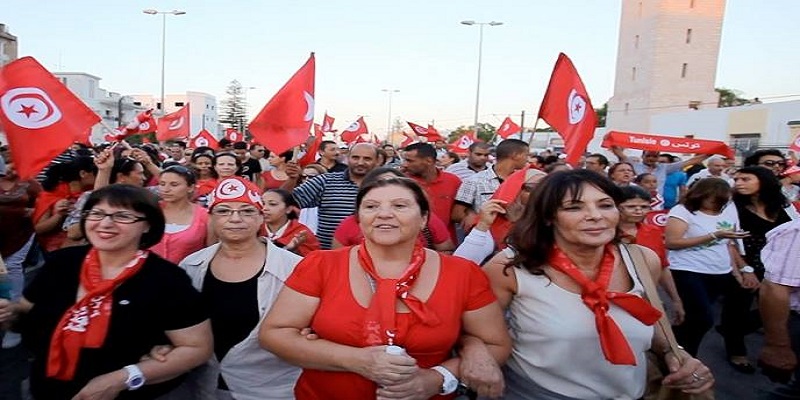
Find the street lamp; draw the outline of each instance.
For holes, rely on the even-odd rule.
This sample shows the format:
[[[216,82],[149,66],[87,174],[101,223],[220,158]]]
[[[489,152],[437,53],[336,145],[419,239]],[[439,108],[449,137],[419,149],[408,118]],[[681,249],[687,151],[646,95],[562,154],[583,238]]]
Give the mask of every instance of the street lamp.
[[[476,136],[478,132],[478,118],[480,94],[481,73],[482,55],[483,29],[485,25],[494,26],[498,26],[503,24],[503,22],[494,21],[488,22],[477,22],[473,20],[465,20],[460,23],[468,26],[479,25],[478,65],[476,94],[474,118],[474,123],[473,125]]]
[[[161,75],[161,115],[166,115],[165,92],[165,53],[166,31],[166,15],[183,15],[187,12],[179,10],[165,11],[160,11],[153,9],[146,9],[142,12],[149,15],[162,15],[162,52]]]
[[[393,93],[397,93],[401,90],[393,89],[383,89],[380,91],[388,93],[388,105],[387,128],[387,132],[386,141],[390,140],[391,129],[392,107],[392,99]]]

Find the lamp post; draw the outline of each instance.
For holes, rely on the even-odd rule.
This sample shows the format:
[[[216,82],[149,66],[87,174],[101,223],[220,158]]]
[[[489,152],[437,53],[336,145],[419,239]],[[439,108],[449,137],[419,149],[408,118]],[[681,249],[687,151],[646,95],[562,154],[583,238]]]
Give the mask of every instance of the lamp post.
[[[161,75],[161,115],[166,115],[165,92],[165,54],[166,32],[166,15],[183,15],[187,12],[179,10],[165,11],[160,11],[153,9],[146,9],[142,12],[149,15],[162,15],[162,52]]]
[[[392,101],[393,93],[397,93],[401,90],[393,89],[383,89],[380,91],[388,93],[388,105],[387,128],[387,133],[386,140],[388,141],[390,140],[392,117]]]
[[[478,116],[479,110],[480,90],[481,76],[482,54],[483,32],[484,25],[493,26],[498,26],[503,24],[503,22],[494,21],[488,22],[478,22],[471,20],[466,20],[461,22],[461,24],[469,26],[478,25],[479,27],[478,61],[476,95],[473,127],[477,136],[478,132]]]

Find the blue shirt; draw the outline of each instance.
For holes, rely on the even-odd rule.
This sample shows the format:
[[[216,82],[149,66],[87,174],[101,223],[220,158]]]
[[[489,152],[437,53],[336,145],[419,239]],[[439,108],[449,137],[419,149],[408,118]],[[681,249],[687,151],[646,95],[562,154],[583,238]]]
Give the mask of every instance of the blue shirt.
[[[667,174],[663,187],[664,207],[666,209],[670,209],[679,202],[680,187],[686,186],[687,182],[687,174],[682,171],[678,171]]]

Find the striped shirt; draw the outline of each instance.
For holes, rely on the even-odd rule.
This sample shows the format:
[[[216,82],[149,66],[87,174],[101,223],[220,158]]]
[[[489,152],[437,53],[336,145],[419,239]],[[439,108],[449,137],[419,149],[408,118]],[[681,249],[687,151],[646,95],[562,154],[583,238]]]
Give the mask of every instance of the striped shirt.
[[[487,164],[485,169],[481,171],[476,171],[470,167],[467,160],[463,160],[446,167],[445,171],[453,174],[459,177],[463,181],[487,169],[490,169],[491,166]]]
[[[771,282],[791,287],[790,306],[792,310],[800,312],[800,219],[782,224],[766,233],[767,243],[761,251],[761,259],[765,268],[765,279]]]
[[[294,189],[293,196],[300,208],[307,208],[318,207],[318,224],[317,235],[322,249],[329,250],[331,246],[334,232],[343,219],[355,213],[355,202],[359,187],[349,177],[349,172],[345,171],[322,174],[311,179]]]
[[[503,180],[494,172],[494,167],[490,167],[485,170],[479,172],[467,179],[463,181],[456,194],[455,201],[466,206],[470,206],[473,210],[478,211],[483,204],[491,198],[494,193],[499,187]]]

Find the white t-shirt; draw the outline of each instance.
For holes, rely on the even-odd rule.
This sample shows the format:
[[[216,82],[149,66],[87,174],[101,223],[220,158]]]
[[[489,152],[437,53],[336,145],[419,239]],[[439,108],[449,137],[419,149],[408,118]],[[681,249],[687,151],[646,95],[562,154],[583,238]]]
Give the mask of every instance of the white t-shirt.
[[[730,273],[732,269],[730,255],[728,247],[729,239],[718,239],[695,246],[678,250],[668,250],[668,258],[671,270],[678,270],[709,274],[723,274]],[[734,205],[730,202],[719,215],[711,215],[698,211],[691,213],[682,205],[677,205],[670,210],[668,218],[676,218],[688,223],[688,228],[682,238],[692,238],[707,235],[718,230],[728,230],[738,228],[739,224],[738,214]],[[736,241],[740,249],[743,247],[740,240]]]

